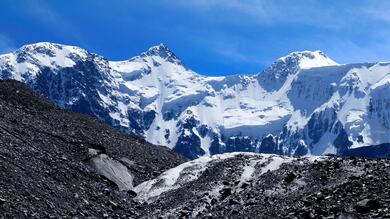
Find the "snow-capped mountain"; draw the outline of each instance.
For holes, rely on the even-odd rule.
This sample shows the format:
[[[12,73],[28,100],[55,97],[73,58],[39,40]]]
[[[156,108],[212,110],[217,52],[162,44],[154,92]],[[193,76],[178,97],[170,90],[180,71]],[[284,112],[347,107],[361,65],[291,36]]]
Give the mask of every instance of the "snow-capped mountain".
[[[168,146],[190,158],[221,153],[238,151],[272,153],[287,155],[303,155],[340,154],[347,149],[390,142],[390,63],[338,64],[319,51],[295,52],[279,59],[268,68],[261,72],[253,75],[238,75],[222,77],[208,77],[200,75],[187,68],[177,56],[163,44],[153,47],[138,56],[125,61],[111,61],[77,47],[48,43],[39,43],[25,46],[14,52],[0,56],[0,79],[15,79],[23,82],[64,108],[96,116],[110,124],[145,137],[151,143]]]

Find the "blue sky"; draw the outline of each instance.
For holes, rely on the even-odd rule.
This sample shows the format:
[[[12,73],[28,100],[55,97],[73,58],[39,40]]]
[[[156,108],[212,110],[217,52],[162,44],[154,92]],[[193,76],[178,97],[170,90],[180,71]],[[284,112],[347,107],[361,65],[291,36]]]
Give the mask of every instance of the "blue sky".
[[[132,57],[154,45],[165,43],[180,57],[187,66],[199,73],[207,75],[224,75],[238,73],[255,73],[270,65],[274,60],[293,51],[308,50],[321,50],[336,61],[342,63],[373,61],[390,61],[390,1],[382,0],[340,0],[336,1],[324,0],[161,0],[106,0],[69,0],[65,1],[1,0],[0,5],[0,53],[11,51],[25,44],[43,41],[47,41],[80,46],[88,50],[102,55],[112,60],[124,60]]]

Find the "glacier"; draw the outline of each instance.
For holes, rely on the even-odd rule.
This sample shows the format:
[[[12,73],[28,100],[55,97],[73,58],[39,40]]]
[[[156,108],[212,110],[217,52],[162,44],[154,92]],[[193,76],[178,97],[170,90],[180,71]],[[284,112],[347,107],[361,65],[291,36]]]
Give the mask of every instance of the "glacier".
[[[347,150],[372,145],[390,143],[390,62],[346,64],[338,64],[320,51],[310,51],[294,52],[275,61],[271,66],[260,72],[250,75],[235,75],[219,77],[210,77],[198,74],[190,69],[164,44],[157,45],[139,55],[124,61],[112,61],[78,47],[43,42],[24,46],[9,54],[0,55],[0,79],[14,79],[25,83],[63,108],[95,116],[125,132],[135,134],[154,144],[167,146],[191,159],[228,152],[244,152],[269,153],[292,156],[305,156],[331,154],[341,154]]]

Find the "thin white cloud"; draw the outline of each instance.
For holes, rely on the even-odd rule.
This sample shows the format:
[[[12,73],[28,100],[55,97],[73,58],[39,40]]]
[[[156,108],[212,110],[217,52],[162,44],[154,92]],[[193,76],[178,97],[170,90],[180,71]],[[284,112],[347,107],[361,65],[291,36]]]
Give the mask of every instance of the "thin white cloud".
[[[62,36],[70,36],[74,39],[80,42],[81,41],[81,32],[77,30],[76,26],[72,24],[54,8],[50,6],[48,2],[38,0],[31,1],[27,1],[25,5],[27,13],[29,13],[33,18],[38,20],[42,25],[44,25],[54,33],[61,37]]]
[[[251,36],[239,35],[240,39],[235,39],[234,27],[257,28],[257,26],[265,26],[283,31],[279,28],[293,26],[294,30],[300,31],[296,27],[302,28],[302,33],[293,33],[293,37],[277,35],[278,41],[275,50],[288,52],[294,49],[302,50],[309,49],[315,50],[320,49],[324,50],[337,61],[346,63],[351,62],[390,60],[390,54],[385,48],[390,47],[390,1],[382,0],[342,1],[333,2],[322,0],[274,0],[190,0],[176,1],[166,0],[167,4],[172,2],[171,7],[178,7],[182,10],[186,10],[196,16],[201,16],[218,29],[221,22],[230,26],[232,34],[228,36],[216,33],[221,39],[207,37],[207,40],[215,42],[211,43],[200,40],[203,44],[207,44],[211,49],[219,54],[236,61],[255,62],[262,53],[267,52],[274,53],[266,46],[261,44],[268,43],[261,39],[256,40]],[[244,41],[259,49],[243,49],[242,45],[235,44],[236,41]],[[217,42],[222,40],[226,43]]]
[[[253,58],[248,55],[248,54],[241,52],[239,48],[234,47],[230,45],[229,46],[225,44],[226,45],[216,45],[212,48],[214,52],[219,54],[233,61],[238,62],[252,62],[254,61]]]
[[[190,1],[185,4],[190,4],[190,5],[199,7],[203,9],[209,10],[222,9],[226,9],[230,10],[234,12],[238,12],[250,15],[257,16],[266,16],[267,12],[265,6],[265,1],[261,0],[227,0],[223,1],[219,0],[199,0],[195,1]]]
[[[10,52],[16,49],[14,44],[12,40],[8,37],[5,35],[0,33],[0,54],[2,54]]]
[[[382,17],[385,19],[390,19],[388,9],[390,5],[388,1],[379,0],[358,2],[352,4],[348,4],[341,2],[332,3],[328,1],[314,0],[280,0],[276,1],[268,0],[184,0],[180,1],[164,0],[173,7],[180,7],[190,11],[200,11],[206,16],[210,16],[214,19],[209,22],[217,22],[215,21],[244,25],[246,23],[262,25],[289,24],[305,25],[314,26],[318,28],[335,29],[336,30],[358,24],[362,21],[376,17]],[[372,11],[367,10],[373,7]]]
[[[379,0],[373,0],[371,1],[366,3],[360,6],[360,11],[364,14],[362,15],[367,16],[373,19],[385,22],[390,22],[390,15],[389,11],[390,7],[390,1],[386,0],[387,1]]]

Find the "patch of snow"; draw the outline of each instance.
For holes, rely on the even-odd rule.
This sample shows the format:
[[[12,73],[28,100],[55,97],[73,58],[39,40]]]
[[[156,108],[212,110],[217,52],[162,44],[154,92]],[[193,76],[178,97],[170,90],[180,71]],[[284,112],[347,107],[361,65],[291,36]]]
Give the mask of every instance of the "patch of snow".
[[[293,159],[294,158],[289,158],[276,155],[272,155],[268,156],[268,158],[269,163],[266,166],[261,168],[261,174],[263,174],[269,171],[273,171],[279,169],[282,164],[285,163],[291,162]]]
[[[156,178],[152,180],[144,182],[134,188],[134,191],[138,193],[137,199],[144,201],[153,201],[154,198],[166,192],[176,189],[185,184],[197,179],[207,168],[208,165],[211,161],[216,162],[236,156],[241,153],[229,153],[225,154],[215,155],[211,157],[202,157],[195,160],[184,163],[178,166],[168,170]]]
[[[126,166],[125,166],[118,161],[115,160],[109,157],[105,154],[100,154],[100,155],[93,157],[90,161],[91,166],[100,174],[104,176],[116,184],[121,191],[125,191],[133,189],[133,176]]]
[[[293,57],[297,58],[299,62],[299,66],[301,69],[305,69],[317,67],[328,66],[334,65],[338,65],[338,63],[337,63],[328,57],[323,53],[320,51],[304,51],[300,52],[294,52],[284,57],[282,57],[279,59],[285,61],[289,58]]]

